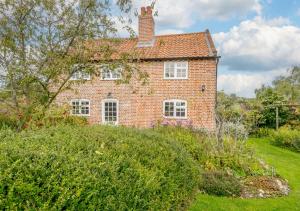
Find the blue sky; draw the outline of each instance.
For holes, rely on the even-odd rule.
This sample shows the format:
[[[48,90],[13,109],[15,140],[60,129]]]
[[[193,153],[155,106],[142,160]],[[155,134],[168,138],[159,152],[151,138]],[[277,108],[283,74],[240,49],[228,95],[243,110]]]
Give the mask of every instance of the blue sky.
[[[286,70],[294,65],[300,65],[300,0],[294,0],[187,0],[157,0],[155,5],[158,15],[155,19],[156,27],[156,34],[185,33],[203,31],[208,28],[212,34],[221,58],[218,80],[218,89],[223,90],[227,93],[234,93],[246,97],[254,97],[254,90],[264,84],[271,84],[271,81],[280,75],[286,74]],[[136,9],[150,4],[151,0],[133,0]],[[133,27],[137,26],[137,22],[133,21]]]

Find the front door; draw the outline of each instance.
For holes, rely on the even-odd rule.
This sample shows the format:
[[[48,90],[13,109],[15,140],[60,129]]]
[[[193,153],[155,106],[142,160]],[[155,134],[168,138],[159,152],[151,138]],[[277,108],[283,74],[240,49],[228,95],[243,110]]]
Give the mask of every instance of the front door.
[[[118,106],[118,101],[114,99],[106,99],[108,100],[103,100],[102,105],[102,122],[103,124],[116,125],[118,124],[118,110],[119,110]]]

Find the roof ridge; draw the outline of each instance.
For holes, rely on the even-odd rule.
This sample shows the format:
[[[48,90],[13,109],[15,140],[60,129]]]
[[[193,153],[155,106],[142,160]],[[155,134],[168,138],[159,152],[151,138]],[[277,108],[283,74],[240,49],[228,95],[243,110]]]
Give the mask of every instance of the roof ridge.
[[[155,37],[159,37],[172,36],[180,36],[189,35],[200,34],[204,34],[207,32],[203,31],[205,32],[193,32],[187,33],[175,34],[171,34],[159,35],[155,35]]]
[[[202,34],[206,34],[206,31],[201,31],[203,32],[191,32],[187,33],[175,34],[169,34],[159,35],[155,35],[155,37],[166,37],[177,36],[192,35]],[[133,40],[138,39],[138,36],[134,36],[136,37],[120,37],[104,38],[100,38],[94,39],[95,41],[100,40],[115,40],[113,39],[118,40]]]

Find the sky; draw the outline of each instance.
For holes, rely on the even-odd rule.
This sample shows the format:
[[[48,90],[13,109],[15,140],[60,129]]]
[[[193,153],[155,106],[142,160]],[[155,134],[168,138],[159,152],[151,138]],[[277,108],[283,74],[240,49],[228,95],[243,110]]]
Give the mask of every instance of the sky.
[[[270,85],[273,80],[280,75],[285,75],[288,69],[295,65],[300,65],[300,0],[156,0],[155,9],[159,15],[155,17],[156,31],[156,35],[165,34],[198,32],[209,29],[215,42],[218,52],[221,57],[218,74],[218,90],[223,90],[229,94],[233,93],[245,97],[255,97],[254,90],[264,85]],[[136,9],[150,4],[153,0],[134,0],[133,2]],[[134,19],[133,25],[138,26]]]

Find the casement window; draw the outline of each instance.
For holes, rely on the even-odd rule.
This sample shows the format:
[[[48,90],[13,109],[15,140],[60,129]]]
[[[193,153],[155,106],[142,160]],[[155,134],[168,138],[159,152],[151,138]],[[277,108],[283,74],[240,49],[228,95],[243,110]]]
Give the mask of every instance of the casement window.
[[[119,105],[118,100],[112,99],[102,100],[102,122],[103,124],[116,125],[118,124],[118,117]]]
[[[81,99],[75,99],[77,100],[72,100],[71,103],[72,109],[71,113],[72,115],[85,116],[89,116],[90,114],[90,102],[89,100]]]
[[[188,77],[188,62],[165,62],[164,65],[164,79],[187,79]]]
[[[106,66],[103,66],[101,69],[101,76],[102,80],[117,80],[121,79],[122,75],[122,69],[120,68],[112,69]]]
[[[77,64],[72,67],[72,68],[74,72],[70,79],[71,80],[90,80],[91,78],[90,73],[84,71],[84,66],[82,65]]]
[[[171,118],[186,118],[187,116],[187,101],[183,100],[168,100],[164,101],[164,117]]]

